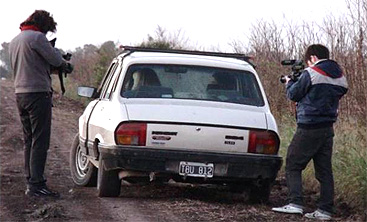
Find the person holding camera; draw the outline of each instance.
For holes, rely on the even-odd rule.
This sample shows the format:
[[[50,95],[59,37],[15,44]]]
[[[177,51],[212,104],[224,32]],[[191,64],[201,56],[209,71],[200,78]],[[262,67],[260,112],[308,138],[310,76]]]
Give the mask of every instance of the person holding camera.
[[[318,44],[308,46],[304,58],[308,66],[295,81],[286,76],[286,93],[288,98],[296,103],[297,121],[297,128],[292,140],[288,148],[286,160],[286,179],[287,183],[289,204],[281,207],[272,208],[273,211],[285,213],[298,214],[303,214],[302,177],[302,172],[312,158],[314,164],[315,176],[320,184],[320,197],[317,210],[311,213],[304,214],[307,218],[323,220],[331,220],[334,209],[334,182],[332,170],[332,152],[334,132],[333,125],[337,119],[338,111],[339,101],[348,89],[348,84],[341,68],[335,61],[329,59],[329,50],[325,46]]]
[[[59,193],[51,190],[46,185],[46,180],[44,176],[45,165],[50,142],[52,109],[52,97],[51,78],[50,74],[51,70],[51,66],[58,67],[62,67],[67,66],[67,63],[62,57],[61,53],[55,48],[51,44],[46,37],[47,32],[55,32],[57,24],[49,12],[42,10],[37,10],[20,24],[21,31],[10,43],[9,48],[10,60],[14,75],[14,80],[16,100],[24,135],[24,148],[25,172],[27,187],[25,194],[29,196],[44,197],[59,197]]]

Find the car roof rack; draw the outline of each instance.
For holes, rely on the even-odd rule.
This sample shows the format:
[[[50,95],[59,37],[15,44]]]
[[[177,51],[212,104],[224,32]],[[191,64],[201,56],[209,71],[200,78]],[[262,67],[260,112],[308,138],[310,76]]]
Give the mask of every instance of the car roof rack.
[[[214,56],[223,57],[234,58],[238,59],[243,60],[254,66],[249,60],[253,58],[253,57],[238,53],[225,53],[219,52],[199,51],[190,50],[172,49],[162,49],[152,48],[142,47],[124,46],[120,46],[120,47],[123,51],[138,52],[154,52],[171,53],[182,54],[199,55]]]

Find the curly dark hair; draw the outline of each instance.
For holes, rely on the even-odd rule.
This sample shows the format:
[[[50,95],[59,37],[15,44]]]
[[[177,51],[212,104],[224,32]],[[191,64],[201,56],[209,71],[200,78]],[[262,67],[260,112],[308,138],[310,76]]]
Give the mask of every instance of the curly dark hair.
[[[57,23],[54,20],[52,16],[50,13],[44,10],[35,10],[35,12],[31,15],[23,22],[20,25],[20,26],[33,25],[37,27],[41,32],[46,34],[46,33],[50,31],[52,32],[56,32],[56,27]]]

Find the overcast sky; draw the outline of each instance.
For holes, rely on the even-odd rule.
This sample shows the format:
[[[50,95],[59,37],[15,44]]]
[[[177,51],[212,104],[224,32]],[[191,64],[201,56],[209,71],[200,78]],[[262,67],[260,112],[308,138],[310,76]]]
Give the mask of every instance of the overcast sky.
[[[0,21],[1,26],[0,43],[10,42],[13,37],[19,33],[19,24],[37,9],[47,10],[51,13],[58,24],[56,34],[46,36],[50,39],[57,36],[57,47],[66,50],[71,50],[89,44],[99,45],[110,40],[125,45],[131,45],[139,43],[147,39],[148,34],[153,35],[158,25],[172,33],[181,30],[182,35],[190,40],[191,44],[201,47],[218,47],[224,51],[228,51],[228,44],[234,40],[246,39],[252,25],[261,20],[283,23],[287,21],[292,23],[313,22],[320,23],[329,13],[338,16],[347,12],[347,8],[344,0],[240,0],[111,0],[97,1],[65,0],[61,1],[41,0],[1,1]]]

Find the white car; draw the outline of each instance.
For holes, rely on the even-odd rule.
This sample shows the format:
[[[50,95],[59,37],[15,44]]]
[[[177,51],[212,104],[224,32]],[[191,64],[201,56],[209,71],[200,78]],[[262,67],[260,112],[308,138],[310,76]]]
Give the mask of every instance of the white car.
[[[71,172],[75,183],[82,186],[97,185],[99,196],[119,196],[121,187],[121,179],[131,182],[142,181],[166,181],[171,180],[179,182],[221,184],[240,191],[250,188],[250,199],[257,201],[267,201],[273,183],[282,164],[282,158],[278,155],[279,137],[276,122],[270,111],[268,102],[256,71],[246,56],[239,54],[178,50],[163,50],[133,47],[125,47],[123,52],[113,60],[99,88],[78,87],[79,95],[95,98],[86,108],[79,120],[79,132],[74,141],[71,153]]]

